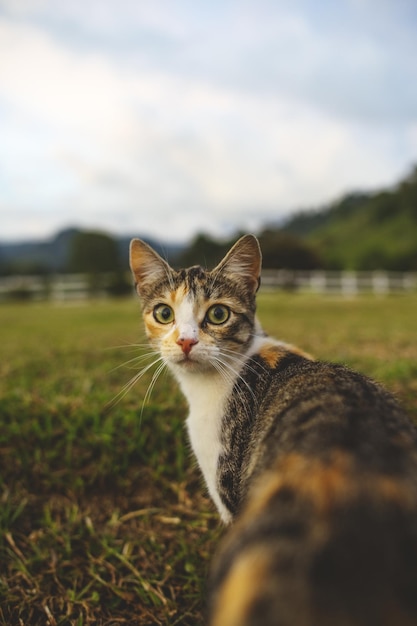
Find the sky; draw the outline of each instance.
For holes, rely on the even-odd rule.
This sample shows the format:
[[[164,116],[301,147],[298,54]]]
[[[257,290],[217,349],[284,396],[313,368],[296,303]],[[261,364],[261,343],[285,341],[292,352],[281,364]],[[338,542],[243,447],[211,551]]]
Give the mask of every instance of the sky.
[[[49,238],[63,228],[72,226],[183,243],[199,232],[227,237],[238,231],[256,231],[266,224],[278,223],[292,212],[328,204],[350,191],[369,191],[395,185],[417,164],[417,1],[409,0],[98,0],[0,0],[0,242]]]

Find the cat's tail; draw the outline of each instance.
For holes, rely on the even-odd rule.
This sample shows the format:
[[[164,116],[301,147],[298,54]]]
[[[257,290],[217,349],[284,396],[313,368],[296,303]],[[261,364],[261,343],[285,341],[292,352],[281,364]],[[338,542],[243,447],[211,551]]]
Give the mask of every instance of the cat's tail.
[[[227,535],[215,560],[212,574],[209,613],[211,626],[417,626],[417,497],[414,481],[405,482],[392,475],[376,473],[361,473],[347,453],[334,452],[325,459],[314,459],[298,454],[289,454],[262,477],[253,490],[245,509]]]

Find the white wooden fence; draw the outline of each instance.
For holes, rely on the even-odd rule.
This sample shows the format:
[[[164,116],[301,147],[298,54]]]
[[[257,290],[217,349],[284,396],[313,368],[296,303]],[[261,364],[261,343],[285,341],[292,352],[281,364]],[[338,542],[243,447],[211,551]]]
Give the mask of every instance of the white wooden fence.
[[[282,290],[329,294],[339,294],[353,296],[362,293],[372,293],[382,295],[391,293],[412,292],[417,292],[417,273],[385,272],[310,271],[264,270],[262,274],[262,288],[267,289],[278,289]],[[38,276],[12,276],[0,278],[0,302],[13,299],[41,301],[46,300],[59,302],[68,301],[85,300],[92,296],[102,298],[109,297],[108,287],[111,281],[111,276],[103,276],[101,280],[101,286],[92,293],[88,276],[81,274],[63,274],[46,277]],[[127,274],[126,280],[131,280]]]
[[[341,271],[314,271],[264,270],[262,274],[262,283],[264,287],[275,288],[297,291],[308,291],[316,293],[331,293],[347,295],[355,295],[361,293],[372,293],[381,295],[391,293],[408,292],[417,291],[417,273],[405,272],[387,272],[383,271],[365,272]]]
[[[95,285],[94,291],[91,286],[91,280],[88,275],[82,274],[61,274],[50,276],[12,276],[0,278],[0,301],[15,300],[33,300],[37,301],[44,300],[48,300],[60,302],[65,301],[70,301],[85,300],[93,296],[96,298],[105,298],[109,297],[108,287],[109,287],[114,276],[105,274],[100,276],[99,285]]]

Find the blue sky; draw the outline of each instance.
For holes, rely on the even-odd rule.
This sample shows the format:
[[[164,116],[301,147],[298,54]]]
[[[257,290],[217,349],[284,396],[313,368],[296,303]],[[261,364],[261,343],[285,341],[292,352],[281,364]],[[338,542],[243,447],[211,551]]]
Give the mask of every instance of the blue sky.
[[[228,236],[238,230],[256,230],[264,223],[278,220],[296,210],[330,202],[351,190],[370,190],[395,184],[417,163],[417,10],[416,0],[239,0],[151,0],[0,0],[0,240],[44,238],[69,225],[182,241],[201,231]]]

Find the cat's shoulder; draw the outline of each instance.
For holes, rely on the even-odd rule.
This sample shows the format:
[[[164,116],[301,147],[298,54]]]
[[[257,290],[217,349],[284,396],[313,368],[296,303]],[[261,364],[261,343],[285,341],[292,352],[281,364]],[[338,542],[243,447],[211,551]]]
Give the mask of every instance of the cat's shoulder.
[[[252,360],[256,359],[261,361],[266,366],[271,369],[276,369],[282,362],[282,361],[292,357],[298,357],[310,361],[314,361],[313,356],[307,352],[299,348],[292,344],[277,340],[265,334],[261,334],[256,337],[251,347],[250,353],[249,355]]]

